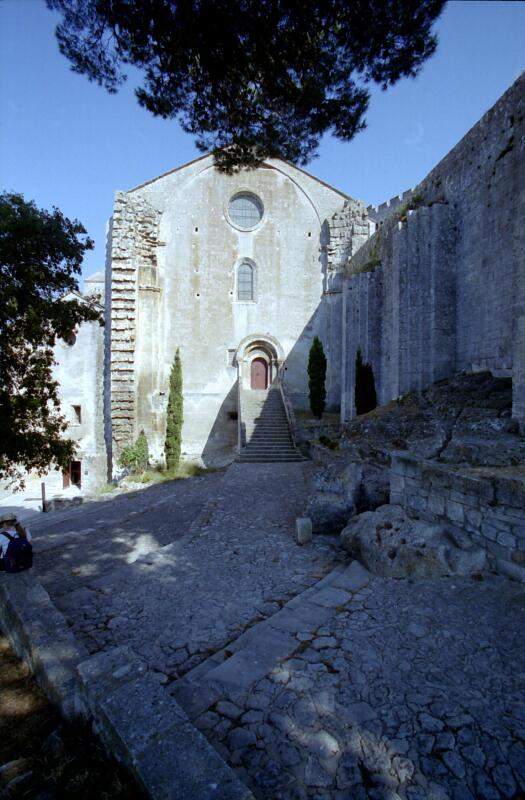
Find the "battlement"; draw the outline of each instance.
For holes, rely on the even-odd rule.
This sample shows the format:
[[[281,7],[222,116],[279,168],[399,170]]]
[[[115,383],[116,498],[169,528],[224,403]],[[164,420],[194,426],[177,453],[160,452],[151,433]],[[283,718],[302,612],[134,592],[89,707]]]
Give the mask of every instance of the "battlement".
[[[368,217],[377,224],[381,224],[412,197],[414,189],[410,189],[405,191],[400,195],[394,197],[376,206],[370,205],[367,208]]]

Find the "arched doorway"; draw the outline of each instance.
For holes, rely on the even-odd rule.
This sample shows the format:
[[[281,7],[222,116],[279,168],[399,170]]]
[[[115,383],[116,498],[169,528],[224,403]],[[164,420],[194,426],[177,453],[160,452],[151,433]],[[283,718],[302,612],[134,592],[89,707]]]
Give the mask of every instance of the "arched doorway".
[[[268,390],[276,379],[281,365],[284,359],[283,349],[277,340],[267,334],[252,334],[241,341],[237,349],[235,359],[238,369],[239,389],[249,391],[254,389],[253,380],[259,385],[264,377],[264,389]],[[257,371],[261,375],[252,376],[252,370]],[[263,365],[264,364],[265,374],[263,374]]]
[[[268,387],[268,363],[263,357],[256,357],[251,361],[250,374],[250,388],[253,390],[266,390]]]

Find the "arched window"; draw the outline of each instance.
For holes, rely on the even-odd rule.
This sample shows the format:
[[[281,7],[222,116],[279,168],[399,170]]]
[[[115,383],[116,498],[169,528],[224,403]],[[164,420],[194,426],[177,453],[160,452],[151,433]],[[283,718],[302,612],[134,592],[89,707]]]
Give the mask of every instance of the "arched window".
[[[237,274],[237,299],[240,301],[254,301],[254,271],[252,266],[249,263],[245,262],[239,266]]]

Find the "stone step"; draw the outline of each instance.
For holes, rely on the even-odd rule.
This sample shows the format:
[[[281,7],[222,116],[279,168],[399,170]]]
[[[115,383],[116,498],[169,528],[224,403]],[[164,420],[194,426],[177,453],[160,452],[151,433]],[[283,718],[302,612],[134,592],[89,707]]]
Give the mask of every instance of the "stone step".
[[[266,457],[260,456],[240,456],[235,461],[243,463],[282,463],[301,462],[306,460],[305,458],[299,455],[293,456],[270,456]]]
[[[282,416],[267,416],[263,417],[257,416],[251,416],[247,414],[243,413],[242,417],[242,421],[263,424],[268,424],[277,422],[284,424],[288,424],[286,417]]]
[[[267,456],[271,457],[276,456],[291,456],[296,455],[296,450],[292,448],[260,449],[245,447],[243,450],[243,454],[253,456]]]
[[[274,389],[265,394],[241,394],[240,398],[244,445],[236,460],[242,462],[263,463],[304,461],[304,457],[297,451],[294,445],[280,392]]]
[[[294,455],[298,452],[294,448],[263,449],[256,449],[248,447],[244,447],[242,451],[244,455],[257,456],[267,456],[271,457],[279,455],[287,456]]]
[[[267,434],[285,432],[289,432],[289,426],[281,423],[277,424],[271,423],[273,424],[257,424],[253,425],[247,424],[244,429],[263,434]]]
[[[256,441],[260,442],[273,441],[283,441],[281,440],[291,441],[290,435],[288,431],[276,432],[270,432],[258,433],[246,431],[245,440],[248,441]]]
[[[287,426],[287,420],[284,418],[265,418],[267,419],[255,418],[243,417],[243,421],[247,424],[251,424],[261,426],[267,426],[278,425]]]

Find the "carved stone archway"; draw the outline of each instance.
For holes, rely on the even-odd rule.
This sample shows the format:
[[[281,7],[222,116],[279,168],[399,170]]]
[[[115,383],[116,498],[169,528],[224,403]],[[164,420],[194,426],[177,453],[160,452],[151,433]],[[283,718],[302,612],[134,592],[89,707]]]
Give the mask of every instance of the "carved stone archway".
[[[279,342],[273,337],[267,335],[255,334],[243,339],[239,345],[236,354],[236,361],[238,368],[238,372],[239,386],[241,390],[250,391],[251,375],[251,363],[256,359],[262,359],[268,364],[268,386],[269,388],[278,376],[280,368],[284,360],[284,352]]]

